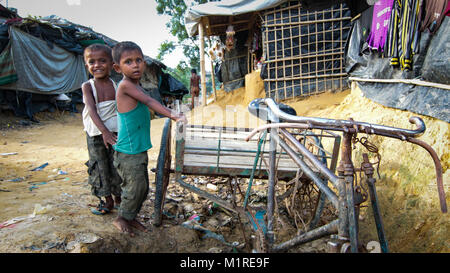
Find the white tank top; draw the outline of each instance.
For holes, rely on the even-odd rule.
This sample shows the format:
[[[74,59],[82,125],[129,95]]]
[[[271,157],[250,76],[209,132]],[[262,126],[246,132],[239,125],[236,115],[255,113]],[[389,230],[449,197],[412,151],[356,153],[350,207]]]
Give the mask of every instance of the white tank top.
[[[90,79],[89,82],[91,86],[96,105],[98,115],[101,119],[108,130],[112,132],[118,132],[117,127],[117,108],[115,100],[111,100],[105,101],[98,103],[97,93],[94,82],[94,79]],[[101,135],[101,131],[97,127],[90,117],[87,106],[86,105],[85,98],[83,95],[83,102],[85,105],[82,114],[84,129],[90,137]],[[112,82],[115,90],[117,90],[117,87],[114,81],[110,79]]]

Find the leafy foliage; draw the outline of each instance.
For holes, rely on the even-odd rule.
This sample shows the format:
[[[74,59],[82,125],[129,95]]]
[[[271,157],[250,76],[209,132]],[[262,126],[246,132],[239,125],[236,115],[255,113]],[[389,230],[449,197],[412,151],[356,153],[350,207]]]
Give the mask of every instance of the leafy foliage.
[[[156,10],[158,14],[170,15],[170,20],[166,25],[171,33],[177,40],[177,42],[164,41],[160,46],[158,54],[158,58],[161,59],[166,55],[171,53],[177,47],[181,47],[184,55],[187,59],[187,63],[181,60],[177,68],[189,69],[192,68],[198,68],[200,58],[199,53],[199,49],[195,42],[198,38],[194,37],[189,37],[184,22],[184,15],[187,8],[186,4],[184,0],[155,0],[157,4]],[[194,0],[191,2],[195,5],[207,2],[207,0]]]

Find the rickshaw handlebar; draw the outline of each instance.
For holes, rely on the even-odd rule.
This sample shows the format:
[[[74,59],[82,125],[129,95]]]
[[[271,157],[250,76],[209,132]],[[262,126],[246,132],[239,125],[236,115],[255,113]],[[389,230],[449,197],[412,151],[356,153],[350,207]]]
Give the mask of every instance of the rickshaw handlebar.
[[[415,138],[423,134],[426,129],[425,123],[423,121],[420,117],[414,116],[409,119],[409,122],[416,125],[416,129],[412,130],[362,122],[351,120],[353,119],[347,120],[331,119],[314,117],[307,117],[292,115],[282,111],[272,98],[260,98],[252,101],[249,105],[249,111],[253,114],[261,118],[261,114],[267,114],[267,120],[274,122],[279,122],[280,120],[286,122],[307,124],[310,129],[323,129],[333,131],[347,131],[352,130],[357,133],[358,132],[370,134],[374,134],[406,140],[407,137],[411,137]]]

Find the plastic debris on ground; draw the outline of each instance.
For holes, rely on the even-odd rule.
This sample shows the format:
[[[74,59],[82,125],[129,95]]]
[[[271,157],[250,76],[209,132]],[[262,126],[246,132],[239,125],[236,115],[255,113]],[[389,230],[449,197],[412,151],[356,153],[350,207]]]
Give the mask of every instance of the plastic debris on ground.
[[[17,155],[19,153],[16,152],[11,152],[7,153],[0,153],[0,156]]]
[[[41,182],[39,183],[35,183],[31,184],[31,186],[29,188],[30,192],[31,191],[34,189],[40,188],[36,186],[41,185],[47,184],[47,182]]]
[[[249,214],[248,217],[252,224],[254,230],[257,231],[258,229],[258,224],[260,228],[262,228],[264,235],[267,231],[267,228],[264,221],[264,214],[267,212],[263,210],[261,210],[256,212],[255,216],[257,223],[257,225],[251,216]]]
[[[5,181],[9,182],[20,182],[24,180],[24,178],[23,177],[19,177],[17,178],[12,179],[8,180]]]
[[[226,242],[226,241],[223,236],[223,235],[215,233],[203,227],[199,222],[194,219],[190,219],[182,223],[181,225],[184,227],[200,231],[204,233],[202,239],[211,238],[221,241],[223,243],[228,246],[233,246],[233,244],[231,243]]]
[[[81,244],[89,244],[93,243],[97,241],[101,238],[95,234],[91,233],[84,233],[80,234],[77,234],[74,240],[67,243],[66,248],[67,250],[71,250],[71,252],[79,252],[80,248],[81,248]]]
[[[35,206],[32,214],[30,214],[26,216],[21,216],[13,218],[0,224],[0,229],[3,228],[8,227],[12,228],[15,227],[16,224],[25,220],[34,218],[39,214],[43,214],[47,212],[51,207],[52,206],[48,205],[44,207],[43,208],[41,204],[35,204]]]
[[[44,214],[49,210],[51,209],[51,205],[48,205],[44,207],[40,204],[35,204],[35,206],[34,210],[32,214],[33,217],[39,214]]]
[[[31,170],[32,171],[40,171],[45,168],[45,167],[49,165],[49,163],[45,163],[40,166]]]

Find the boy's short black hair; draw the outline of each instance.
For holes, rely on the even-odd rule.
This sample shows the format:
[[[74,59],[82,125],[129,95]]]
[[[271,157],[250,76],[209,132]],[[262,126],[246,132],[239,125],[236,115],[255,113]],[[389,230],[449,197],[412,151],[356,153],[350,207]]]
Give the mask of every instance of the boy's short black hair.
[[[129,41],[123,41],[125,42],[121,42],[115,45],[112,50],[113,62],[117,64],[121,63],[120,62],[120,59],[123,52],[127,51],[138,50],[144,57],[144,55],[141,49],[136,43]]]
[[[197,73],[196,69],[191,69],[191,73],[195,73],[196,74]]]
[[[97,43],[93,44],[92,44],[85,48],[84,51],[83,56],[85,57],[86,52],[89,51],[103,51],[109,57],[112,62],[113,59],[112,54],[112,50],[108,45]]]

